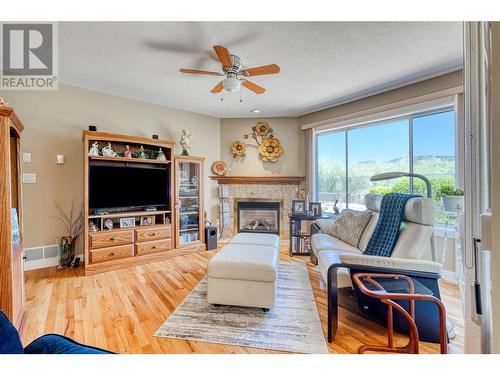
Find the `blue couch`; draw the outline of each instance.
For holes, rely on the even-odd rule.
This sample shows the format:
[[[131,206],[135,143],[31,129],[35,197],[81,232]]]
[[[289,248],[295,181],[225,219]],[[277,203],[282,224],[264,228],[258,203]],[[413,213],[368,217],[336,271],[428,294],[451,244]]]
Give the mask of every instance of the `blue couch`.
[[[32,342],[24,348],[20,339],[18,332],[4,313],[0,310],[0,354],[113,354],[112,352],[81,344],[64,336],[56,334],[48,334],[40,337]]]

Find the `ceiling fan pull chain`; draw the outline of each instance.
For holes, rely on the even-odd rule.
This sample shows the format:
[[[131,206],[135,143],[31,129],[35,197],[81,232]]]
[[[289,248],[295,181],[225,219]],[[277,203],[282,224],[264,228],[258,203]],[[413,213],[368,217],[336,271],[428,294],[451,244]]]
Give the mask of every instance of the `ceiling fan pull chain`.
[[[240,97],[239,102],[242,103],[243,102],[242,97],[242,90],[239,90]]]

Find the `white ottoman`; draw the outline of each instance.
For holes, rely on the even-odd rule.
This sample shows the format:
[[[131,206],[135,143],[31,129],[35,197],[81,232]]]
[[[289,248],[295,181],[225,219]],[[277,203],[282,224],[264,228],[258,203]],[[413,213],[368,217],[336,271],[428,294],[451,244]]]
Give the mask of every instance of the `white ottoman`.
[[[279,250],[280,246],[280,240],[279,236],[275,234],[255,233],[237,233],[228,243],[235,244],[244,244],[266,246],[270,246],[274,247]]]
[[[269,246],[229,243],[222,248],[208,263],[208,282],[207,299],[210,304],[230,305],[262,308],[269,309],[274,307],[276,296],[276,286],[279,258],[279,249],[273,246]]]

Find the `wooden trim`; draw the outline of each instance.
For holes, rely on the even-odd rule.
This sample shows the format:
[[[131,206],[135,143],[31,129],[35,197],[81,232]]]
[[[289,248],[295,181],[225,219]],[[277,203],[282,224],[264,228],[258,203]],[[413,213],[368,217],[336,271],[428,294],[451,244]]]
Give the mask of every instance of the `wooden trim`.
[[[113,260],[105,262],[86,265],[85,270],[85,276],[123,268],[135,266],[147,263],[155,262],[177,256],[201,251],[199,248],[184,248],[180,249],[168,250],[160,252]]]
[[[211,179],[216,181],[220,184],[266,184],[275,185],[286,184],[297,185],[306,180],[304,176],[258,176],[254,177],[248,176],[210,176]]]
[[[177,155],[176,154],[175,159],[179,159],[185,161],[204,161],[205,159],[205,157],[194,156],[190,155],[184,156],[186,155]]]
[[[20,137],[20,133],[24,130],[24,127],[20,120],[17,116],[12,107],[4,107],[0,106],[0,116],[9,118],[14,126],[15,131],[17,132],[17,136]]]
[[[138,163],[159,164],[168,164],[171,162],[168,160],[144,159],[119,157],[118,156],[114,157],[94,156],[88,156],[89,159],[92,160],[112,161],[115,162],[134,163]]]
[[[174,141],[148,138],[144,137],[132,136],[117,134],[84,130],[83,133],[83,138],[92,141],[97,141],[110,142],[114,141],[127,143],[125,142],[136,143],[141,144],[142,143],[150,145],[161,146],[169,146],[173,147],[175,143]]]
[[[362,110],[356,112],[329,118],[309,123],[304,124],[301,126],[302,130],[314,128],[318,128],[325,125],[333,125],[344,122],[356,120],[356,119],[377,114],[394,110],[435,100],[456,95],[463,92],[463,86],[458,86],[434,92],[413,97],[390,103]]]

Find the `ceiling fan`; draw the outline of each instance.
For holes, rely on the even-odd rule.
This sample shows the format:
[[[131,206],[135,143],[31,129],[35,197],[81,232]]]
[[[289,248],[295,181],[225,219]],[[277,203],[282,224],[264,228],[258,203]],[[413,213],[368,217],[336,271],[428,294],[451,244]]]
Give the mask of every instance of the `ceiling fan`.
[[[257,94],[261,94],[265,92],[264,88],[253,83],[248,80],[244,77],[261,75],[276,74],[280,72],[280,66],[273,64],[246,69],[242,69],[242,59],[238,56],[229,54],[229,51],[224,47],[220,45],[214,45],[214,49],[222,65],[222,69],[223,73],[210,71],[182,68],[179,72],[190,74],[194,74],[218,76],[224,76],[226,77],[211,90],[212,93],[220,93],[223,89],[229,92],[236,92],[243,86]]]

